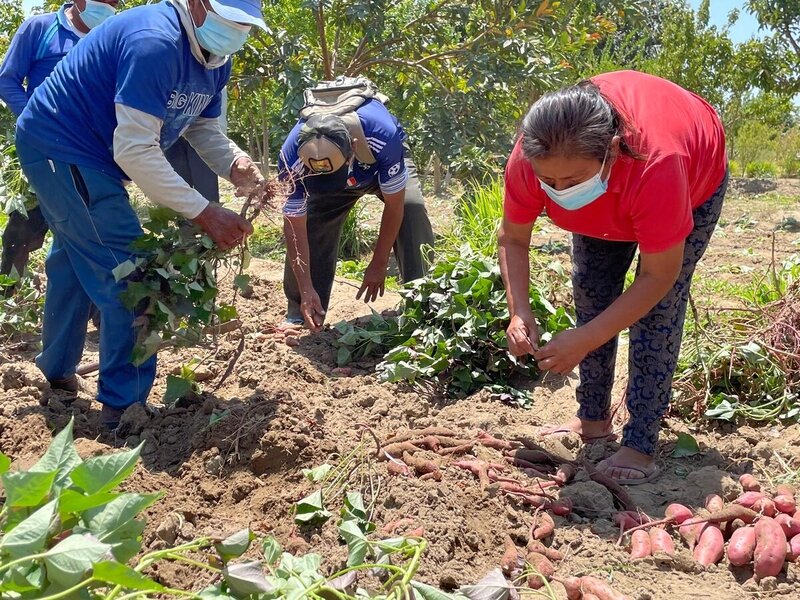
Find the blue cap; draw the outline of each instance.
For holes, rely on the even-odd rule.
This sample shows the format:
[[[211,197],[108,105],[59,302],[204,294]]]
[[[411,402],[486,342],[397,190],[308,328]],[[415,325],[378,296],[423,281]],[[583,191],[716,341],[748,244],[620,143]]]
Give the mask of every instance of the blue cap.
[[[262,17],[260,0],[209,0],[210,5],[219,16],[230,21],[257,26],[266,31],[267,27]]]

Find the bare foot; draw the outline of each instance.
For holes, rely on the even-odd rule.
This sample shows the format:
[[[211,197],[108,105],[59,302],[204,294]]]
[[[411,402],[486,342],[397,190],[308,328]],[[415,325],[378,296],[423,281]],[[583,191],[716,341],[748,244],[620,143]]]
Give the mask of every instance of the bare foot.
[[[546,425],[540,428],[538,434],[539,437],[557,436],[573,433],[578,434],[583,442],[601,441],[613,441],[616,437],[612,430],[611,421],[594,421],[582,420],[576,416],[562,424],[556,425]]]
[[[608,476],[620,484],[635,485],[648,482],[658,474],[659,470],[653,457],[630,448],[623,446],[610,457],[600,462],[597,466],[598,470]]]

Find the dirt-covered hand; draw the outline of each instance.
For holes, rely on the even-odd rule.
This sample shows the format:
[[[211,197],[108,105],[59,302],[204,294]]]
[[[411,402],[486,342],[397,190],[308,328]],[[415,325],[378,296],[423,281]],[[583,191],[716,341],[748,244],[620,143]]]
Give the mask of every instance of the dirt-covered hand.
[[[305,322],[306,327],[310,330],[315,332],[320,330],[324,322],[325,312],[322,306],[320,298],[316,291],[312,289],[306,292],[301,292],[301,302],[300,309]]]
[[[357,293],[356,299],[360,299],[363,293],[365,303],[372,302],[379,296],[383,297],[385,289],[385,281],[387,266],[387,261],[378,259],[373,257],[365,272],[362,284]]]
[[[247,236],[253,233],[253,227],[247,220],[232,211],[212,202],[192,221],[199,226],[207,233],[218,247],[223,250],[231,248],[243,241]]]
[[[555,335],[552,340],[543,346],[534,355],[539,367],[544,370],[567,376],[581,361],[592,348],[582,328],[576,328],[564,331]]]
[[[232,167],[230,175],[232,184],[235,186],[235,195],[238,197],[248,197],[266,187],[267,183],[265,179],[256,165],[248,156],[242,156],[237,158]]]
[[[538,349],[538,340],[540,336],[538,325],[535,318],[532,313],[526,313],[513,315],[507,329],[507,338],[510,353],[514,356],[522,356],[528,354],[533,355]]]

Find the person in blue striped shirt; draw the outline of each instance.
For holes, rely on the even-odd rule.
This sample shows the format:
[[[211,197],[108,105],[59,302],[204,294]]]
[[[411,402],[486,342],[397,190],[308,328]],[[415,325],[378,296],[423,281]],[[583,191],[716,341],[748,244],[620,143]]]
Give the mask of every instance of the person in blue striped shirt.
[[[288,303],[286,321],[282,327],[287,330],[304,325],[315,332],[323,326],[334,279],[340,236],[347,214],[364,194],[376,194],[384,203],[379,235],[361,286],[356,296],[370,302],[383,295],[388,262],[393,247],[403,282],[424,276],[426,269],[425,246],[432,247],[434,239],[415,166],[401,125],[377,97],[368,99],[353,111],[357,118],[325,113],[299,120],[284,142],[279,159],[279,178],[289,184],[291,191],[283,210],[287,251],[283,284]]]

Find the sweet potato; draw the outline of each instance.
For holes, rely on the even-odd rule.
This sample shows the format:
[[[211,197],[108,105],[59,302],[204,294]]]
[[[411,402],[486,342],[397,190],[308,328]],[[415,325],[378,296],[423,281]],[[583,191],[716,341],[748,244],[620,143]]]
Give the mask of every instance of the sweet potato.
[[[586,593],[584,594],[583,595],[582,600],[600,600],[599,597],[594,594],[590,593]]]
[[[553,502],[550,506],[550,511],[554,514],[558,516],[565,517],[572,513],[573,507],[573,501],[569,498],[563,498]]]
[[[604,580],[589,576],[584,576],[579,579],[578,588],[585,598],[587,594],[593,594],[601,600],[630,600],[630,596],[614,591]],[[570,598],[570,589],[564,584]]]
[[[515,443],[499,439],[484,431],[479,431],[477,437],[479,443],[487,447],[503,451],[510,450],[518,447],[520,443]]]
[[[559,561],[563,559],[563,554],[557,550],[546,546],[539,540],[532,539],[528,541],[526,548],[530,552],[536,552],[545,556],[552,561]]]
[[[379,460],[388,460],[387,455],[397,458],[402,456],[404,452],[411,454],[420,451],[419,447],[408,441],[401,442],[384,445],[381,450],[382,450]]]
[[[728,544],[727,553],[727,558],[731,565],[738,566],[743,566],[748,564],[752,561],[756,542],[754,526],[747,526],[734,531]]]
[[[721,531],[717,525],[709,524],[701,533],[696,546],[693,552],[694,557],[697,562],[704,566],[715,564],[722,558],[724,551],[724,539]]]
[[[519,569],[522,565],[522,559],[516,546],[509,535],[504,535],[504,553],[501,559],[500,565],[503,572],[506,576],[510,576],[515,571]]]
[[[540,512],[534,516],[534,520],[531,526],[531,537],[536,540],[540,540],[545,539],[553,534],[555,528],[555,524],[551,516],[545,512]]]
[[[679,525],[685,521],[693,517],[692,511],[688,508],[680,504],[674,503],[669,505],[668,505],[665,511],[665,517],[670,519]]]
[[[760,484],[756,478],[751,474],[747,473],[740,476],[739,481],[741,485],[745,492],[760,492],[761,488]]]
[[[786,495],[777,495],[773,500],[774,504],[778,512],[793,516],[797,509],[796,502],[794,496]]]
[[[790,539],[788,543],[788,549],[786,559],[791,562],[797,562],[800,557],[800,533]]]
[[[639,525],[640,523],[624,511],[623,512],[619,512],[614,515],[613,521],[616,525],[621,526],[625,530],[631,529]]]
[[[764,497],[752,505],[751,509],[756,512],[764,515],[768,517],[773,517],[777,512],[775,504],[771,499]]]
[[[442,478],[441,472],[437,463],[433,461],[404,452],[403,455],[403,461],[415,470],[417,474],[424,476],[430,474],[432,479],[433,478],[438,481]]]
[[[423,438],[427,436],[454,436],[457,434],[451,430],[446,428],[435,426],[417,430],[408,430],[396,434],[385,441],[384,445],[404,442],[416,438]]]
[[[787,540],[789,540],[800,533],[800,521],[793,518],[786,514],[780,513],[774,519],[780,526],[784,533]]]
[[[774,519],[767,517],[762,517],[755,525],[756,544],[754,554],[754,571],[757,578],[776,576],[780,572],[785,560],[787,544],[785,536],[780,526]]]
[[[758,515],[755,511],[736,504],[727,506],[721,510],[713,512],[706,517],[695,517],[689,521],[698,522],[705,520],[706,522],[719,524],[739,519],[746,523],[751,523],[755,521]]]
[[[652,554],[650,537],[646,530],[638,530],[633,533],[631,539],[631,548],[630,555],[631,559],[637,559],[649,557]]]
[[[754,491],[748,491],[743,494],[733,501],[734,504],[743,506],[747,508],[752,508],[755,503],[760,501],[766,497],[763,493]]]
[[[674,542],[668,532],[663,529],[653,527],[648,532],[651,545],[651,551],[652,555],[661,554],[665,554],[670,556],[674,555]]]
[[[735,519],[724,524],[723,531],[724,536],[726,540],[731,538],[733,534],[737,530],[746,526],[746,524],[740,519]]]
[[[581,586],[581,579],[576,577],[566,577],[558,580],[564,587],[566,591],[568,600],[581,600],[584,596]]]
[[[528,578],[528,586],[532,589],[538,589],[545,584],[540,575],[549,580],[555,574],[555,568],[551,561],[545,556],[536,552],[529,552],[526,557],[526,560],[535,571]]]
[[[788,496],[794,498],[796,495],[796,489],[791,485],[785,484],[781,484],[776,487],[775,492],[775,496]]]
[[[678,529],[679,533],[684,541],[685,541],[690,550],[694,549],[702,533],[709,523],[705,522],[694,522],[692,519],[683,523]]]
[[[564,463],[559,466],[555,476],[554,477],[555,480],[562,485],[565,485],[571,481],[575,477],[576,473],[576,469],[573,465]]]
[[[719,495],[711,494],[706,497],[705,502],[705,508],[711,512],[715,512],[724,508],[724,500]]]
[[[517,448],[507,452],[508,456],[535,464],[537,463],[550,464],[550,455],[544,451],[525,448]]]

